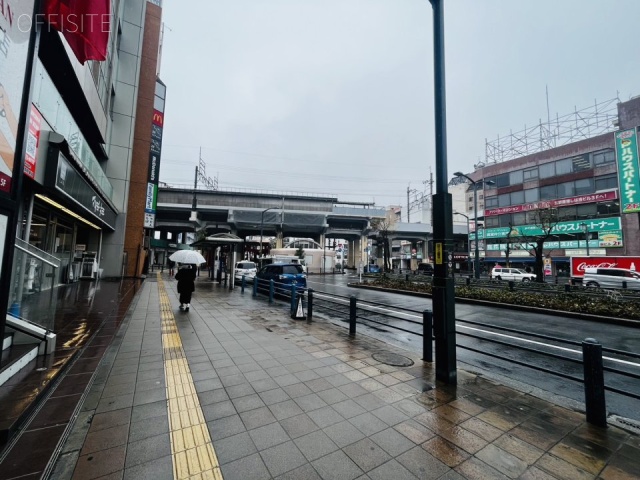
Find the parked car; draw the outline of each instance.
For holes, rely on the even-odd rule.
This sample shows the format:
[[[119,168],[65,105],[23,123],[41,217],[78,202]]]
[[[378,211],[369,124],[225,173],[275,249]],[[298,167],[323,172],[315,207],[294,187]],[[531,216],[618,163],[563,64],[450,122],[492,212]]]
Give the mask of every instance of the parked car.
[[[246,280],[254,279],[253,278],[257,272],[257,268],[255,262],[246,261],[236,262],[235,269],[235,275],[236,279],[241,280],[244,274]]]
[[[432,265],[428,263],[419,263],[417,269],[417,273],[420,274],[431,276],[433,276],[434,272],[434,269]]]
[[[369,264],[364,266],[364,273],[380,273],[380,268],[378,265],[374,264]]]
[[[583,285],[589,287],[611,289],[619,289],[623,288],[623,282],[626,282],[626,288],[636,290],[640,290],[640,274],[633,270],[618,268],[603,268],[589,267],[585,269],[583,280]]]
[[[300,264],[286,263],[273,263],[260,269],[255,276],[258,278],[258,289],[262,291],[268,291],[269,287],[269,281],[273,280],[276,293],[290,292],[291,285],[295,284],[298,291],[304,290],[307,286],[306,276]]]
[[[491,278],[498,280],[508,280],[527,282],[536,280],[536,275],[532,273],[528,273],[524,270],[513,268],[498,267],[494,267],[491,272]]]

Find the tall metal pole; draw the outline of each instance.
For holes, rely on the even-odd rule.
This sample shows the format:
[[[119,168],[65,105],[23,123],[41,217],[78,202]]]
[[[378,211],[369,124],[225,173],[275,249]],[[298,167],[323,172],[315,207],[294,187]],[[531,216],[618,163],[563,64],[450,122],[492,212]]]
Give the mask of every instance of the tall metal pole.
[[[436,169],[436,193],[433,197],[434,266],[433,297],[432,301],[436,350],[436,379],[452,385],[457,383],[454,281],[453,276],[453,235],[452,198],[448,191],[446,120],[445,61],[443,0],[430,0],[433,10],[434,44],[434,77]]]

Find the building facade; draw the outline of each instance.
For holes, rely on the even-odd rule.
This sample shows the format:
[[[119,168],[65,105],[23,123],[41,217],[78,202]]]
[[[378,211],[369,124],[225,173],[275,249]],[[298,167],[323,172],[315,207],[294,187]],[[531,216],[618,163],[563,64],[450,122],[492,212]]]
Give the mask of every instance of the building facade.
[[[17,200],[16,255],[13,255],[11,272],[8,304],[10,312],[19,316],[22,303],[27,301],[30,294],[84,278],[119,277],[128,273],[124,249],[126,237],[133,236],[143,243],[144,200],[141,209],[133,209],[129,198],[138,198],[140,189],[146,192],[147,169],[134,170],[134,127],[145,131],[150,139],[154,112],[140,109],[141,85],[152,84],[151,99],[152,106],[156,80],[156,70],[144,70],[143,59],[145,52],[153,51],[154,63],[158,58],[160,3],[143,0],[112,0],[106,60],[80,62],[64,36],[44,22],[34,22],[30,35],[34,44],[31,57],[24,60],[32,66],[31,80],[26,82],[25,97],[29,103],[24,128],[26,142],[20,160],[25,165]],[[128,216],[139,216],[139,232],[128,221]],[[148,29],[149,17],[153,18],[159,27]],[[6,232],[7,242],[13,242],[14,232]],[[136,182],[139,176],[144,177],[142,187]]]
[[[533,262],[531,243],[544,235],[545,274],[550,275],[568,275],[570,257],[588,255],[627,256],[640,254],[638,212],[640,208],[638,180],[638,162],[637,141],[624,152],[619,145],[616,149],[617,138],[624,137],[623,143],[632,142],[626,137],[635,137],[640,121],[640,97],[618,104],[618,118],[615,124],[616,130],[512,160],[482,166],[468,176],[479,182],[483,182],[485,188],[478,191],[478,203],[482,194],[483,208],[477,214],[483,217],[484,228],[479,230],[480,248],[486,268],[509,261],[510,265],[523,267]],[[472,211],[473,189],[468,188],[467,211]]]

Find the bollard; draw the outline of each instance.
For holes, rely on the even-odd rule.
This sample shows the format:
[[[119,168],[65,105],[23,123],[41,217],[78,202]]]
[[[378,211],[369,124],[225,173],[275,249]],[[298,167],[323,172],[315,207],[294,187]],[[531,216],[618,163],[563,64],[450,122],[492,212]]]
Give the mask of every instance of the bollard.
[[[510,291],[514,291],[514,281],[512,280],[511,279],[508,283],[509,292]]]
[[[433,362],[433,339],[432,335],[433,327],[433,313],[429,310],[423,310],[423,360],[427,362]]]
[[[296,302],[296,294],[297,292],[295,283],[291,283],[291,295],[290,293],[291,300],[291,312],[292,316],[295,312]]]
[[[623,289],[627,289],[628,288],[627,283],[627,281],[625,280],[623,281],[622,282],[622,287]]]
[[[600,427],[607,427],[603,366],[602,351],[602,345],[592,338],[587,338],[582,342],[584,375],[585,397],[586,412],[587,422]]]
[[[466,277],[466,286],[470,286],[471,282],[471,278],[470,277]]]
[[[409,274],[406,274],[405,277],[405,281],[407,281],[408,283],[409,279]]]
[[[253,297],[257,297],[258,283],[258,277],[254,277],[253,282],[253,294],[252,292]]]
[[[355,336],[356,332],[356,303],[357,301],[355,296],[351,296],[350,299],[350,307],[349,330],[349,335],[351,336]]]
[[[310,322],[312,321],[313,311],[313,289],[308,289],[307,302],[307,321]]]
[[[272,278],[270,281],[269,279],[269,303],[273,303],[274,301],[274,282]]]
[[[564,291],[567,293],[571,292],[571,285],[567,283],[564,287]]]

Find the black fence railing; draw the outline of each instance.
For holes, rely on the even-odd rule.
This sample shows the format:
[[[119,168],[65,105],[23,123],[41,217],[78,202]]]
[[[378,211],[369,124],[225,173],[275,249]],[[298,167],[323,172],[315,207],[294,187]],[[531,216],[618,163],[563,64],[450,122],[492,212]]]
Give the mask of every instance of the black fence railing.
[[[605,390],[640,401],[640,393],[627,390],[614,385],[625,379],[640,380],[640,374],[605,364],[603,353],[629,359],[640,359],[640,354],[636,353],[603,347],[596,340],[588,339],[582,341],[561,339],[557,337],[506,327],[467,320],[456,319],[457,323],[480,326],[489,331],[484,334],[468,332],[459,328],[458,335],[473,339],[477,342],[487,342],[536,355],[560,361],[573,366],[574,371],[565,372],[526,361],[520,360],[513,355],[508,355],[508,350],[500,349],[498,353],[472,346],[457,343],[457,347],[524,367],[550,375],[584,385],[587,421],[600,426],[606,426],[606,408],[604,398]],[[312,310],[320,311],[348,323],[349,335],[356,336],[358,324],[384,332],[403,332],[423,338],[423,360],[431,362],[433,358],[433,327],[432,314],[429,310],[421,311],[379,303],[360,300],[353,296],[345,296],[311,291],[307,292],[308,321],[312,320]],[[543,340],[549,342],[546,349],[517,343],[519,339],[525,341],[533,339]],[[490,333],[508,333],[516,342],[490,337]],[[547,351],[555,347],[560,347],[566,354]],[[617,359],[607,358],[608,364]],[[605,383],[605,371],[609,381]],[[572,349],[566,346],[579,348]]]

